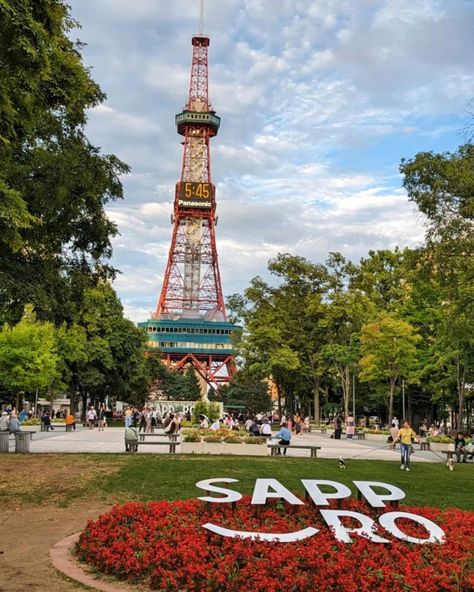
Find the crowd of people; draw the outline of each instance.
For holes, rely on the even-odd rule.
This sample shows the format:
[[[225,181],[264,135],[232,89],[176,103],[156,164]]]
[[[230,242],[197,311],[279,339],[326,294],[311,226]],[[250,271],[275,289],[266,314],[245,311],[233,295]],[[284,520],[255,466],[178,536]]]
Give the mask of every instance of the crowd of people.
[[[21,431],[21,424],[24,418],[25,417],[21,417],[23,413],[18,414],[15,409],[11,409],[7,408],[2,413],[0,420],[0,432],[9,432],[10,434],[14,434]]]

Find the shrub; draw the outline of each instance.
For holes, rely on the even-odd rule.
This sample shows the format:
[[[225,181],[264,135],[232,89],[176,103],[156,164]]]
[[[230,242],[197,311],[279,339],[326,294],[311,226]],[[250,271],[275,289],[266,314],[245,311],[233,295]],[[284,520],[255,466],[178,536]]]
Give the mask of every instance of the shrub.
[[[33,426],[40,425],[40,419],[36,418],[30,418],[32,419],[27,419],[23,421],[21,425],[24,426]]]
[[[428,436],[427,439],[428,442],[438,443],[442,443],[446,444],[453,443],[453,439],[451,437],[444,435],[439,435],[437,436]]]
[[[197,434],[186,434],[183,439],[184,442],[201,442],[201,437]]]
[[[204,442],[215,443],[221,443],[222,441],[222,437],[218,435],[208,435],[210,436],[205,436],[203,439]]]
[[[265,438],[254,436],[248,436],[243,439],[244,443],[249,444],[262,444],[267,441],[266,440]]]
[[[225,437],[224,436],[223,442],[229,444],[241,444],[243,441],[244,440],[240,437],[234,435],[230,435]]]

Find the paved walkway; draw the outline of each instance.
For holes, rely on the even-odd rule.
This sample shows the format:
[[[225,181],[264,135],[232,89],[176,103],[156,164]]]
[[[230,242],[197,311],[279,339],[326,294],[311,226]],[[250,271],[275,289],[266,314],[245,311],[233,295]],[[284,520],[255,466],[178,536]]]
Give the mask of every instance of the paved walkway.
[[[124,453],[124,430],[120,428],[107,428],[103,431],[80,427],[72,432],[65,432],[64,428],[56,429],[52,432],[34,432],[30,447],[31,453]],[[397,461],[401,458],[399,451],[390,449],[385,442],[377,440],[335,440],[330,438],[329,434],[320,434],[310,433],[303,436],[293,437],[292,441],[296,444],[306,443],[321,446],[317,456],[323,458],[336,459],[341,456],[344,460],[355,458],[377,460]],[[411,458],[411,462],[445,462],[444,455],[428,451],[421,451],[417,449],[415,454]],[[145,453],[168,454],[168,449],[164,446],[147,446],[138,449],[140,454]],[[309,457],[309,452],[305,450],[288,450],[288,456],[301,457]],[[14,451],[14,438],[10,437],[10,452]]]

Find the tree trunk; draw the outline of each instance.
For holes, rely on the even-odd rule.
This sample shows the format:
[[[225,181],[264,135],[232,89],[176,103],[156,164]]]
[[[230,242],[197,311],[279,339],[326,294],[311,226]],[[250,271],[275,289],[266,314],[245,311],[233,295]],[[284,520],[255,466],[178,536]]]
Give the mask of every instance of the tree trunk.
[[[463,429],[463,417],[464,413],[465,393],[465,367],[461,363],[458,356],[456,361],[457,373],[457,379],[458,401],[458,414],[457,429],[462,432]]]
[[[279,385],[275,382],[276,389],[277,393],[277,401],[278,413],[280,420],[282,416],[281,392]]]
[[[87,407],[88,395],[87,391],[80,389],[80,392],[82,400],[81,420],[85,423]]]
[[[391,379],[390,377],[389,399],[389,423],[388,421],[389,426],[391,426],[393,417],[394,395],[395,388],[397,379],[392,377]]]
[[[314,413],[314,420],[318,425],[320,422],[320,401],[319,384],[319,380],[314,381],[313,391]]]
[[[349,365],[344,365],[341,375],[342,381],[343,400],[344,412],[344,416],[346,419],[349,415],[349,410],[350,388],[350,369]]]
[[[69,390],[70,404],[70,414],[75,415],[77,403],[76,402],[76,382],[74,378],[72,378],[71,381]]]

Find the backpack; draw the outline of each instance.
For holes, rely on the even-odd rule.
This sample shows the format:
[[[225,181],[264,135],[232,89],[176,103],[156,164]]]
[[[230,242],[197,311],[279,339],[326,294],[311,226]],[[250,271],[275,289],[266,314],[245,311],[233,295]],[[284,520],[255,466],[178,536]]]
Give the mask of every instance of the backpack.
[[[172,433],[174,432],[175,424],[174,419],[167,424],[164,430],[164,433],[169,434],[167,433]]]

